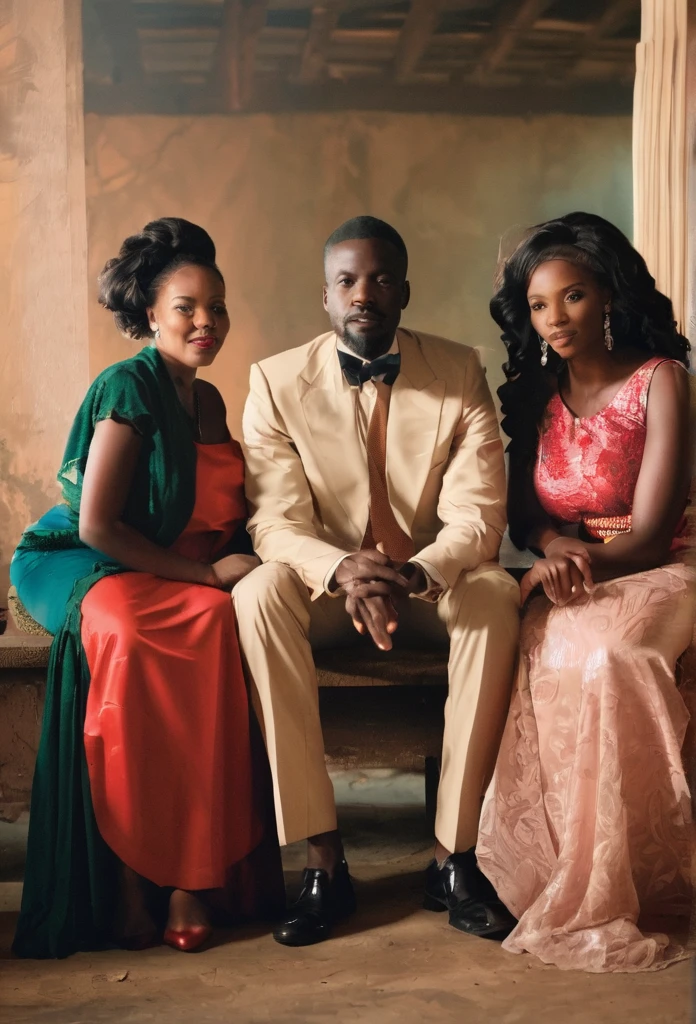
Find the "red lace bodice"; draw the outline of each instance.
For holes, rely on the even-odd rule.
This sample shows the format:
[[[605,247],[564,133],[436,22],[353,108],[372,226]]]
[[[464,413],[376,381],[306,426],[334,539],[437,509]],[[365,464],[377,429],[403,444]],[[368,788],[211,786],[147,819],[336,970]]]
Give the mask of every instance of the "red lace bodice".
[[[604,537],[629,531],[634,492],[641,466],[646,436],[646,418],[648,394],[654,371],[661,363],[672,361],[654,356],[641,366],[619,390],[611,402],[592,417],[576,417],[565,404],[560,394],[556,394],[549,402],[541,429],[534,478],[536,493],[543,508],[551,518],[563,524],[582,524],[593,536]]]

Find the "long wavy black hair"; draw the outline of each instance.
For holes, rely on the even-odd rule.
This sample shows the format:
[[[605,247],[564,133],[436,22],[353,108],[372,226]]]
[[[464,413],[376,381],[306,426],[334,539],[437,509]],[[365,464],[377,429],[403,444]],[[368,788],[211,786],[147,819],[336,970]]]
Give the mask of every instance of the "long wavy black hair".
[[[503,331],[502,338],[507,350],[507,360],[503,367],[507,381],[498,389],[503,415],[502,427],[511,439],[507,449],[510,457],[510,534],[517,547],[524,547],[528,526],[519,511],[523,503],[520,499],[529,483],[530,468],[536,455],[540,422],[549,399],[557,389],[559,376],[565,367],[564,361],[549,347],[547,367],[541,367],[539,339],[532,326],[527,294],[529,280],[537,267],[550,259],[563,259],[580,264],[591,271],[599,285],[609,290],[611,297],[611,330],[616,348],[629,347],[646,351],[646,356],[663,355],[688,365],[689,342],[677,329],[671,301],[658,290],[643,258],[619,229],[600,216],[578,212],[535,226],[503,266],[497,290],[490,303],[490,314]]]

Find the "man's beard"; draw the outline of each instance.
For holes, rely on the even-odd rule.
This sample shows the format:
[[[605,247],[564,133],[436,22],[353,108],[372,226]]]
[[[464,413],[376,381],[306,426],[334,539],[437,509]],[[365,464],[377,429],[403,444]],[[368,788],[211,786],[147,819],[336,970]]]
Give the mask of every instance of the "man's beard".
[[[347,347],[360,358],[371,361],[388,352],[393,341],[394,333],[388,327],[377,335],[373,334],[370,337],[351,331],[350,322],[344,325],[344,333],[343,340]]]

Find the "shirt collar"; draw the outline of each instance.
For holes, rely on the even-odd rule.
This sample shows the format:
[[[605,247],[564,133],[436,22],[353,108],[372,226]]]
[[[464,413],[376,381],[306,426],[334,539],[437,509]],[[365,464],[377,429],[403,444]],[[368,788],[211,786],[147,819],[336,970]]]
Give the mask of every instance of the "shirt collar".
[[[364,363],[367,363],[371,361],[358,355],[346,346],[341,340],[337,338],[337,350],[351,355],[359,359]],[[398,341],[398,337],[395,335],[393,342],[387,353],[382,353],[387,355],[398,354],[400,351]]]

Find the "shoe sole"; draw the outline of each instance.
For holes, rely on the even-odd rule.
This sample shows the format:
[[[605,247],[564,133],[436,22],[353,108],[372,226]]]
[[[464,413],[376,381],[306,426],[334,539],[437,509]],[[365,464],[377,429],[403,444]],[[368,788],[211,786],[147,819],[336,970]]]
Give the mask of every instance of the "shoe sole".
[[[293,938],[287,939],[279,937],[274,934],[273,937],[276,942],[287,947],[300,947],[314,945],[328,940],[331,936],[330,930],[327,934],[318,937],[308,938],[304,940],[292,939]]]
[[[464,934],[479,938],[503,941],[513,930],[514,926],[507,926],[501,929],[486,931],[466,928],[454,922],[450,919],[448,923],[450,926]]]

